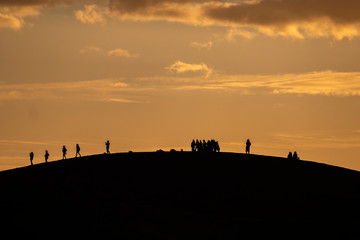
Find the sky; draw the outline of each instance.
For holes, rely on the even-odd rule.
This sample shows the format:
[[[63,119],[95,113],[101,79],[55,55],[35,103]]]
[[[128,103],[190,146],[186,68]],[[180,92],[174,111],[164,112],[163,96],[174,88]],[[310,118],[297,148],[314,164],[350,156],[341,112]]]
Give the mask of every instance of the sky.
[[[360,16],[358,12],[360,2],[356,0],[175,0],[0,0],[0,171],[30,165],[29,152],[35,152],[34,164],[44,162],[45,149],[49,151],[50,161],[61,160],[63,144],[68,148],[68,157],[75,157],[75,145],[80,144],[82,156],[105,153],[105,141],[110,140],[110,151],[115,152],[168,150],[172,149],[189,151],[192,139],[214,139],[219,141],[221,151],[245,153],[245,140],[251,139],[251,153],[284,157],[295,150],[302,159],[360,170]]]

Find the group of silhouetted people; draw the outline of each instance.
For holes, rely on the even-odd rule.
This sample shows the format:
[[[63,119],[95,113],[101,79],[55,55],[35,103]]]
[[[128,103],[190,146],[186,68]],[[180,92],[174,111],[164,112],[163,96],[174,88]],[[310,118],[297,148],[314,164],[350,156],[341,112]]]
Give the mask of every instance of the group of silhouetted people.
[[[288,157],[286,158],[296,160],[300,160],[300,158],[298,156],[297,152],[295,151],[293,155],[292,152],[289,152]]]
[[[75,157],[81,157],[80,151],[80,147],[79,144],[76,144],[76,153]],[[110,154],[109,147],[110,149],[110,143],[108,139],[106,143],[105,141],[106,150],[106,154]],[[63,158],[61,159],[66,159],[67,149],[65,145],[62,148]],[[49,153],[47,149],[45,152],[44,158],[45,156],[45,163],[47,163],[49,158]],[[30,157],[30,162],[32,166],[33,164],[34,154],[32,151],[29,155]]]
[[[218,141],[213,140],[207,140],[209,141],[202,140],[202,141],[197,139],[196,142],[194,139],[191,144],[191,148],[192,152],[220,152],[220,147]]]
[[[33,165],[34,153],[32,152],[31,151],[29,155],[30,157],[30,161],[31,165]],[[47,163],[49,156],[48,150],[46,150],[45,153],[44,158],[45,156],[45,163]]]
[[[194,152],[220,152],[220,147],[218,141],[213,140],[207,140],[209,141],[202,140],[202,141],[197,139],[196,141],[192,139],[191,146],[191,151]],[[289,153],[287,158],[290,159],[299,160],[299,158],[296,151],[294,153],[290,152]],[[246,154],[250,154],[250,149],[251,143],[249,139],[247,139],[245,152]],[[110,154],[110,142],[108,139],[105,143],[106,149],[106,153],[103,154]],[[76,144],[76,153],[75,157],[81,157],[79,144]],[[66,159],[67,149],[65,145],[62,148],[63,158],[61,159]],[[44,156],[45,158],[45,163],[47,163],[49,158],[49,153],[47,149]],[[34,154],[32,151],[29,155],[30,157],[30,162],[32,166],[33,164]]]

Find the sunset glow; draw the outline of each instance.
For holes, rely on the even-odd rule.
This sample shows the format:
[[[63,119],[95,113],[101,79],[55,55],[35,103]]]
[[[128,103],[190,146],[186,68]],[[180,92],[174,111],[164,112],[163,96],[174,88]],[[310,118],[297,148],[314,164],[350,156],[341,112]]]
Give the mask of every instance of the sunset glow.
[[[246,138],[252,141],[252,153],[257,154],[286,157],[289,151],[297,151],[301,159],[319,162],[360,170],[360,16],[358,12],[360,1],[312,0],[113,0],[0,0],[0,170],[29,165],[29,152],[35,152],[34,163],[44,162],[45,149],[49,151],[51,162],[62,158],[61,147],[66,144],[69,157],[75,156],[75,146],[79,143],[83,155],[105,153],[105,141],[110,139],[112,152],[169,150],[173,149],[189,151],[192,139],[217,139],[222,152],[245,152]]]

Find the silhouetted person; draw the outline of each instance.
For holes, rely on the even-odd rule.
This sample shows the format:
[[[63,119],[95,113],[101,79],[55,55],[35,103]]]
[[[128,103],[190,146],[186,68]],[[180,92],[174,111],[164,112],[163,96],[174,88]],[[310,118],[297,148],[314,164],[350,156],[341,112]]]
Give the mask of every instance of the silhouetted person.
[[[249,139],[247,139],[246,146],[246,154],[250,154],[250,149],[251,143]]]
[[[195,145],[196,145],[196,149],[199,153],[201,150],[201,144],[197,138]]]
[[[216,151],[215,148],[215,141],[213,138],[210,142],[210,147],[211,145],[210,150],[211,152],[215,152]]]
[[[109,147],[110,147],[110,143],[108,139],[106,143],[105,141],[106,149],[106,153],[109,154],[110,154]]]
[[[289,152],[288,157],[286,158],[291,159],[293,158],[292,153],[293,152]]]
[[[45,153],[44,158],[45,156],[45,163],[47,163],[49,156],[48,150],[46,150]]]
[[[206,151],[208,152],[212,152],[212,145],[210,140],[208,140],[206,145],[207,147]]]
[[[80,148],[79,144],[76,144],[76,156],[75,156],[76,158],[78,154],[81,158],[80,150]]]
[[[195,152],[196,148],[196,144],[194,139],[191,143],[191,151],[194,152]]]
[[[220,149],[218,141],[216,141],[215,144],[215,152],[220,152]]]
[[[33,163],[34,153],[32,152],[29,154],[30,158],[31,165],[33,165]]]
[[[296,151],[295,151],[293,155],[293,159],[295,160],[299,160],[299,158]]]
[[[66,159],[67,150],[65,146],[64,145],[62,149],[63,155],[63,159]]]

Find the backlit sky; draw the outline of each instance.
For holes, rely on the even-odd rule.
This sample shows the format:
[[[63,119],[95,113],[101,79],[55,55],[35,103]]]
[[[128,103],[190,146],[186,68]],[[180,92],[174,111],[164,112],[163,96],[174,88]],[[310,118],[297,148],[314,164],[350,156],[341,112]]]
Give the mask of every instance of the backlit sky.
[[[35,155],[34,163],[44,162],[45,149],[49,150],[51,161],[61,159],[62,144],[69,149],[68,157],[75,157],[75,144],[80,144],[82,156],[105,152],[105,140],[110,139],[110,152],[147,151],[178,149],[190,150],[191,139],[217,139],[222,151],[244,152],[246,139],[251,139],[251,153],[286,157],[289,151],[297,151],[301,159],[325,163],[360,170],[360,1],[354,0],[185,0],[76,0],[0,0],[0,170],[29,165],[29,154],[32,150]]]

